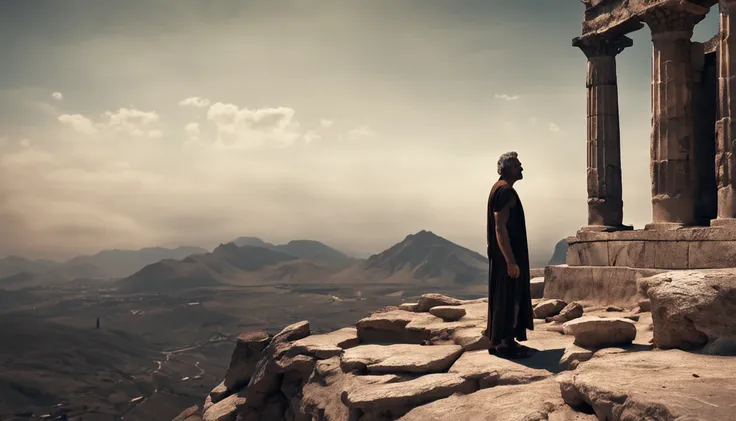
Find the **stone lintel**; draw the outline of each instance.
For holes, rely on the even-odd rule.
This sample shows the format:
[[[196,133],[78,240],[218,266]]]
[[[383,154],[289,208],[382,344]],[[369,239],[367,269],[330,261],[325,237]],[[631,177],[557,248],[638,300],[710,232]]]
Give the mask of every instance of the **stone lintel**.
[[[582,33],[583,37],[602,35],[618,35],[633,32],[643,27],[642,20],[643,16],[655,9],[662,8],[669,8],[683,11],[698,15],[705,15],[712,6],[717,4],[717,0],[702,0],[693,2],[682,0],[582,0],[586,6]]]

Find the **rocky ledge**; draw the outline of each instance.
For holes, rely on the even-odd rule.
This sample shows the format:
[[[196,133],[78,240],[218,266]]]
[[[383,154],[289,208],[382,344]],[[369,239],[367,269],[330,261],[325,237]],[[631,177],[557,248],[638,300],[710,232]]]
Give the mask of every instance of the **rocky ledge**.
[[[307,320],[291,325],[272,337],[264,332],[246,332],[239,337],[225,378],[206,398],[202,407],[188,408],[175,419],[179,421],[325,421],[534,420],[562,421],[623,420],[734,420],[736,388],[736,361],[733,344],[736,337],[736,270],[671,272],[640,280],[640,296],[629,308],[584,306],[555,300],[535,300],[535,327],[525,345],[539,350],[533,357],[521,360],[508,360],[489,355],[485,336],[487,300],[464,301],[436,294],[426,294],[417,302],[382,309],[351,327],[324,334],[312,335]]]

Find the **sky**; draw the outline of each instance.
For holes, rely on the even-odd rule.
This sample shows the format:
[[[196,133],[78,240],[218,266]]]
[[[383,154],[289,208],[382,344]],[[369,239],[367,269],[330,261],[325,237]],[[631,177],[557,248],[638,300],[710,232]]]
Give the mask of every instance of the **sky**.
[[[345,251],[364,255],[380,252],[423,228],[485,255],[485,215],[489,189],[498,177],[495,162],[504,151],[518,151],[526,178],[515,185],[525,208],[532,260],[546,261],[556,242],[587,224],[585,56],[570,43],[581,32],[584,4],[573,0],[520,1],[516,0],[171,0],[81,1],[0,0],[0,167],[0,256],[13,254],[34,258],[64,259],[105,249],[189,245],[212,247],[240,236],[256,236],[276,244],[295,239],[315,239]],[[652,219],[649,167],[651,39],[648,27],[630,35],[635,45],[618,55],[618,69],[625,223],[641,228]],[[706,41],[718,31],[717,7],[696,28],[693,41]]]

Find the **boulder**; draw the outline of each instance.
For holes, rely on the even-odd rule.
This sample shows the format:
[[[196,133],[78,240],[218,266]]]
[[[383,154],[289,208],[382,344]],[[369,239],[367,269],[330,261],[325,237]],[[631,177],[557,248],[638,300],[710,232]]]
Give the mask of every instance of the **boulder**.
[[[604,318],[589,316],[566,322],[563,326],[563,330],[566,335],[573,335],[575,338],[575,344],[585,348],[600,348],[630,344],[636,337],[637,332],[635,323],[628,319],[622,318]]]
[[[481,390],[471,394],[458,394],[414,408],[397,421],[445,421],[449,420],[496,421],[597,421],[598,418],[592,415],[576,412],[565,403],[560,396],[560,389],[558,383],[552,379],[548,379],[529,384],[502,386]]]
[[[423,312],[428,312],[432,307],[439,306],[457,306],[462,304],[462,301],[451,297],[436,293],[429,293],[421,296],[418,302],[418,311]]]
[[[736,269],[715,269],[717,270],[680,271],[668,272],[639,280],[639,289],[648,296],[651,302],[651,312],[653,320],[654,342],[657,347],[665,349],[672,348],[689,349],[702,346],[721,337],[736,337]]]
[[[590,404],[600,420],[698,420],[721,421],[733,420],[734,413],[733,400],[736,395],[736,359],[701,355],[675,350],[652,352],[629,352],[598,356],[578,366],[576,370],[564,374],[559,378],[562,397],[572,408]]]
[[[466,311],[463,307],[455,306],[435,306],[430,309],[429,313],[446,321],[456,321],[460,319],[466,315]]]
[[[419,374],[434,373],[446,371],[460,356],[463,352],[462,346],[456,345],[434,345],[426,346],[410,344],[396,344],[392,345],[363,345],[346,350],[342,357],[342,367],[345,372],[356,370],[375,374],[386,373],[415,373]]]
[[[236,395],[232,395],[219,402],[214,404],[208,410],[204,412],[202,419],[205,421],[231,421],[236,418],[237,411],[239,406],[245,404],[245,398]]]
[[[557,299],[543,300],[534,307],[534,317],[540,319],[545,319],[559,314],[567,305],[567,303],[561,300]]]
[[[224,381],[217,385],[209,394],[209,398],[213,404],[218,402],[222,400],[234,393],[225,386]]]
[[[240,334],[237,339],[235,348],[232,353],[230,363],[223,382],[223,385],[229,393],[236,392],[246,385],[252,376],[261,353],[271,340],[267,332],[261,331],[252,331]],[[214,395],[213,402],[218,402]]]
[[[564,323],[571,320],[582,317],[584,313],[584,308],[580,303],[576,302],[571,302],[562,309],[559,314],[548,319],[551,321],[559,323]]]
[[[638,303],[639,310],[642,312],[650,312],[651,310],[651,302],[648,298],[644,300],[640,300]]]
[[[544,289],[545,281],[543,276],[539,277],[535,277],[530,280],[530,290],[532,299],[539,299],[543,298],[544,294]]]

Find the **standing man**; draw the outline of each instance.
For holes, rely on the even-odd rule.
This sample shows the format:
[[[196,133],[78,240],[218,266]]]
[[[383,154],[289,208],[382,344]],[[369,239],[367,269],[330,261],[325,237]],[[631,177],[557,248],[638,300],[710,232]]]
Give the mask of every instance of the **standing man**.
[[[530,288],[530,269],[525,218],[522,204],[513,185],[523,178],[523,169],[516,152],[506,152],[498,159],[497,168],[500,177],[491,190],[488,202],[487,215],[487,237],[489,264],[489,282],[488,321],[486,333],[490,340],[489,353],[508,358],[524,358],[532,355],[534,350],[519,344],[515,340],[523,341],[527,340],[526,329],[534,330]]]

